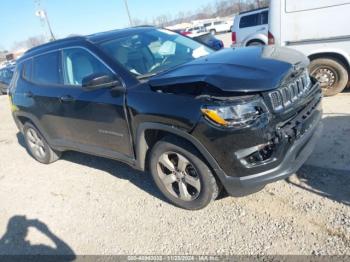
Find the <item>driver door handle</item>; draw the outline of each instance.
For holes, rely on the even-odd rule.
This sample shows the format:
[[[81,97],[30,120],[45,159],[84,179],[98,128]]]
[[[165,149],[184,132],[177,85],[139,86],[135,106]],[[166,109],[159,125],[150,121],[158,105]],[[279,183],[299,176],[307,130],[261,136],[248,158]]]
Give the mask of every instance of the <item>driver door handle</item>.
[[[60,97],[60,101],[63,102],[74,102],[75,99],[71,96],[70,95],[67,95]]]

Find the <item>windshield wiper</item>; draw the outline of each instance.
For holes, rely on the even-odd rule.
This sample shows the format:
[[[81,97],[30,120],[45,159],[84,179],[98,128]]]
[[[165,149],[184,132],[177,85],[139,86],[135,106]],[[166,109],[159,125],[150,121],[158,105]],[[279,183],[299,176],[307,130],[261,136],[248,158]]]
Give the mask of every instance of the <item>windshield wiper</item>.
[[[144,75],[138,76],[137,75],[137,79],[141,80],[144,79],[154,76],[158,74],[158,72],[156,73],[149,73]]]

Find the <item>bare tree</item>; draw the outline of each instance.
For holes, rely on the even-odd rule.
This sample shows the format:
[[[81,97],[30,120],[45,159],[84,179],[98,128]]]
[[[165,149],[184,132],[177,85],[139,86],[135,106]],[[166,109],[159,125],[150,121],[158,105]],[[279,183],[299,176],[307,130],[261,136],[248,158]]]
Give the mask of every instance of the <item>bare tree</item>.
[[[178,20],[179,23],[181,23],[185,22],[186,15],[185,14],[183,11],[181,11],[177,14],[177,18],[173,19],[176,20]]]
[[[152,24],[159,26],[165,26],[187,22],[190,22],[194,20],[206,19],[210,18],[223,17],[228,17],[243,11],[247,11],[255,9],[269,6],[269,0],[216,0],[211,4],[204,5],[194,12],[190,11],[185,12],[181,11],[173,17],[169,14],[166,15],[164,14],[153,18]]]
[[[28,48],[31,48],[45,43],[46,41],[45,42],[45,37],[43,36],[36,36],[34,37],[30,37],[26,40],[26,44]]]
[[[257,2],[257,3],[258,6],[256,7],[261,8],[268,7],[269,5],[269,0],[256,0]]]
[[[133,22],[133,26],[139,26],[146,25],[150,25],[150,21],[149,23],[148,19],[143,19],[143,20],[141,19],[135,18],[131,21]]]
[[[32,48],[34,47],[45,43],[46,41],[44,36],[42,35],[38,35],[40,36],[36,36],[30,37],[26,40],[18,42],[15,42],[12,49],[14,50],[23,49],[21,48],[28,49]]]

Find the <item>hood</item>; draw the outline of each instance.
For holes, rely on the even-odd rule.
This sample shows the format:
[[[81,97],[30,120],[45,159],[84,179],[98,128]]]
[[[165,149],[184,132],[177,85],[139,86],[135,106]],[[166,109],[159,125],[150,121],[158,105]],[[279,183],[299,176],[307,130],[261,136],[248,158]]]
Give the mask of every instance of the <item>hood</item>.
[[[266,91],[274,89],[278,87],[292,74],[308,66],[309,60],[302,54],[296,51],[290,49],[270,46],[264,47],[254,47],[235,49],[226,49],[192,61],[155,76],[149,80],[149,84],[154,87],[170,86],[203,82],[220,89],[225,92],[246,92],[244,93]]]

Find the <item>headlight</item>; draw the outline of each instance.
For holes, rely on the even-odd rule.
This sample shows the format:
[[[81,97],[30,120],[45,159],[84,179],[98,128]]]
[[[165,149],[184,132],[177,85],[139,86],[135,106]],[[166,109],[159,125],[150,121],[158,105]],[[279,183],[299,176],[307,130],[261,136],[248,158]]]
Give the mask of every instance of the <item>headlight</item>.
[[[248,127],[254,125],[258,123],[264,123],[266,124],[269,120],[269,113],[267,107],[261,97],[257,96],[252,96],[254,97],[238,98],[232,101],[226,102],[222,104],[214,106],[204,106],[201,110],[205,117],[210,121],[217,125],[230,128],[240,129]]]

